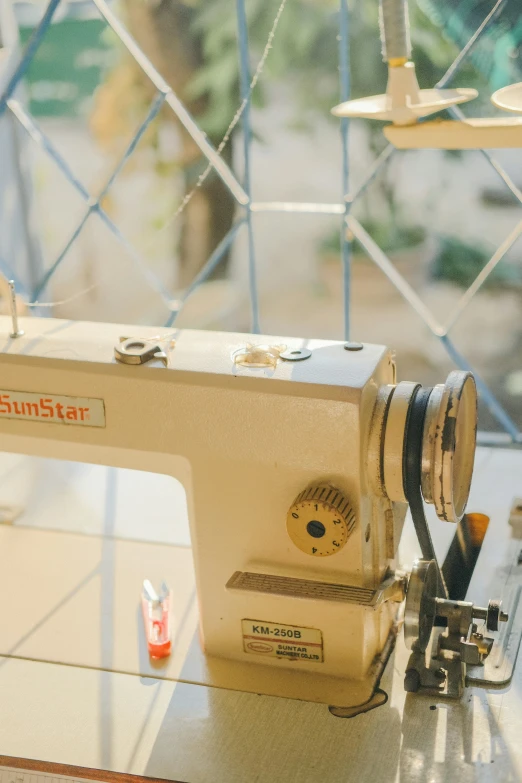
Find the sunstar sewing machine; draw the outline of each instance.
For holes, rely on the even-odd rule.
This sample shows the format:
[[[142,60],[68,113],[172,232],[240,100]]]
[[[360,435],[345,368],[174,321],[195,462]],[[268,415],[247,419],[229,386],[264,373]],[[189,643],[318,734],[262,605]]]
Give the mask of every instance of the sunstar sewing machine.
[[[133,336],[131,327],[28,319],[7,338],[11,321],[4,317],[0,326],[6,336],[1,355],[0,430],[4,451],[168,473],[182,481],[187,492],[200,617],[201,644],[210,668],[217,667],[228,684],[235,681],[242,690],[322,702],[352,715],[379,705],[387,698],[377,687],[397,634],[399,611],[406,597],[405,630],[412,654],[404,675],[407,690],[458,697],[466,684],[506,687],[513,671],[486,669],[494,641],[476,628],[479,620],[493,633],[508,616],[495,600],[481,608],[448,593],[424,516],[422,496],[446,523],[459,523],[464,514],[473,468],[476,422],[476,389],[470,373],[452,372],[444,383],[427,390],[412,382],[396,383],[393,352],[382,346],[184,331],[174,334]],[[409,574],[398,569],[397,551],[408,501],[424,557]],[[486,530],[471,531],[480,544]]]
[[[0,757],[0,783],[27,782],[75,778],[115,782],[132,773],[155,778],[226,783],[258,781],[377,780],[520,780],[520,666],[515,668],[522,633],[521,582],[522,501],[518,498],[522,473],[521,453],[481,450],[471,492],[474,505],[465,513],[474,463],[477,408],[475,381],[469,373],[454,372],[432,389],[396,379],[394,352],[385,346],[265,336],[164,330],[30,318],[18,323],[15,307],[11,318],[0,318],[0,448],[9,452],[176,476],[186,489],[192,548],[118,539],[111,528],[104,538],[0,524],[0,752],[19,759]],[[392,120],[385,132],[396,147],[520,146],[520,119],[417,123],[418,118],[473,97],[474,90],[420,91],[410,59],[405,2],[383,2],[383,42],[390,75],[387,95],[338,107],[337,114]],[[172,655],[157,662],[148,656],[137,589],[148,578],[165,578],[172,587]],[[520,111],[520,87],[495,98],[504,108]],[[134,512],[145,530],[158,500],[153,494],[149,506]],[[114,497],[108,497],[106,517],[112,519]],[[424,502],[439,518],[426,521]],[[406,515],[409,504],[415,536]],[[199,612],[192,602],[194,584]]]

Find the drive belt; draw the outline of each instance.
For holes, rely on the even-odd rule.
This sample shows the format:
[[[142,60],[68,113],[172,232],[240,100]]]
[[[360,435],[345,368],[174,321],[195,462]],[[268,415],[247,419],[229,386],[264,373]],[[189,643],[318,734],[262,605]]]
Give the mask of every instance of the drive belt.
[[[432,560],[436,563],[439,579],[439,592],[442,597],[448,598],[446,586],[437,559],[424,509],[424,504],[421,487],[422,448],[423,445],[424,423],[429,399],[432,389],[418,386],[412,396],[408,410],[405,429],[403,453],[403,484],[404,492],[409,504],[413,522],[424,560]]]

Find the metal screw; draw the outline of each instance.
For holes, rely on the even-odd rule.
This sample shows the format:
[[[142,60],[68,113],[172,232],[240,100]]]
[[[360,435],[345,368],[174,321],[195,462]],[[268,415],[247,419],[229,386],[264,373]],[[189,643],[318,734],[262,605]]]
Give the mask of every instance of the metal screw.
[[[16,301],[16,297],[15,282],[12,280],[8,282],[10,293],[10,307],[12,322],[12,331],[10,335],[11,338],[16,338],[20,337],[24,335],[24,331],[21,329],[19,329],[18,323],[18,319]]]
[[[344,349],[347,351],[359,351],[363,349],[363,344],[358,342],[353,342],[349,341],[344,344]]]

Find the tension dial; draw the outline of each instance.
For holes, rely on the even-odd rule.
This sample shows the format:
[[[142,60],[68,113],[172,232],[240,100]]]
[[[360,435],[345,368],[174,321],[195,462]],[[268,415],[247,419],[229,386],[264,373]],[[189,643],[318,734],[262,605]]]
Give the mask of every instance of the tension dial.
[[[321,484],[312,486],[303,491],[295,500],[288,512],[287,519],[287,531],[293,543],[304,553],[319,557],[329,556],[337,553],[344,547],[355,524],[355,514],[349,502],[341,492],[331,485]]]

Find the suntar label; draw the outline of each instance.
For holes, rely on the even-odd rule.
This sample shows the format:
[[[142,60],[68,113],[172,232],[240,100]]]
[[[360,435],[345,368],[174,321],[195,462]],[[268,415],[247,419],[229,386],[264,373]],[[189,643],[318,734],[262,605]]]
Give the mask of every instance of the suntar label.
[[[82,398],[16,391],[0,390],[0,418],[5,418],[65,425],[71,425],[93,427],[106,427],[104,400],[94,398]]]
[[[279,624],[263,621],[244,619],[242,623],[243,649],[247,653],[299,662],[323,662],[323,643],[321,631],[317,629]]]

